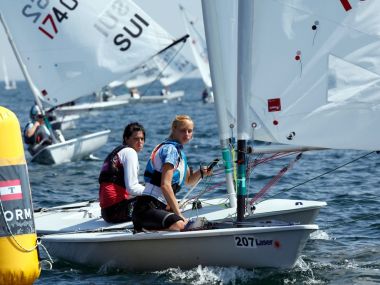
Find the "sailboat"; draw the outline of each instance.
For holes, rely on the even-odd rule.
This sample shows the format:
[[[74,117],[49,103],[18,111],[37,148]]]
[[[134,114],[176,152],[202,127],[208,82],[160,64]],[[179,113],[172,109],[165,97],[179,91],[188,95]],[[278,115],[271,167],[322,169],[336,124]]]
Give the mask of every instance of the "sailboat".
[[[196,61],[200,74],[205,86],[205,88],[202,94],[202,100],[206,103],[213,103],[214,101],[210,71],[209,62],[208,58],[207,51],[206,41],[197,29],[195,25],[195,22],[182,5],[179,5],[179,8],[182,13],[185,25],[186,31],[190,36],[191,40],[190,46],[191,46],[192,53]]]
[[[144,102],[148,103],[159,102],[166,102],[172,100],[180,100],[184,95],[184,90],[170,91],[169,87],[186,75],[194,71],[196,67],[190,62],[180,53],[181,47],[179,47],[180,43],[183,46],[189,36],[186,35],[174,41],[171,47],[149,59],[133,70],[127,75],[128,79],[125,83],[120,81],[112,82],[108,85],[108,90],[109,90],[123,85],[129,89],[128,93],[110,97],[107,101],[122,100],[126,100],[130,103],[135,103]],[[154,95],[140,94],[138,88],[148,85],[147,89],[149,89],[149,84],[151,84],[155,81],[159,81],[162,86],[160,94]],[[169,33],[160,26],[158,24],[155,28],[158,35],[168,38],[173,38]]]
[[[158,270],[170,267],[190,268],[199,265],[255,267],[265,267],[288,268],[294,265],[307,240],[310,233],[318,229],[318,225],[310,224],[297,224],[281,221],[250,222],[246,220],[244,194],[241,198],[241,188],[246,184],[239,164],[238,189],[237,202],[235,192],[229,192],[230,201],[227,210],[235,213],[234,217],[226,219],[226,210],[223,214],[212,208],[207,207],[197,208],[211,222],[207,223],[206,229],[181,232],[149,232],[135,233],[130,229],[110,229],[100,228],[73,232],[47,235],[40,238],[53,256],[73,262],[94,266],[104,266],[132,270]],[[235,20],[238,16],[230,13],[236,11],[239,4],[239,25],[242,29],[252,16],[245,11],[252,11],[252,5],[258,1],[221,1],[203,0],[203,10],[208,41],[209,51],[213,83],[216,88],[216,98],[221,104],[217,106],[222,109],[222,103],[227,104],[228,100],[221,96],[231,90],[227,90],[219,96],[218,92],[224,87],[232,87],[235,79],[231,78],[231,86],[226,86],[227,81],[219,79],[217,72],[223,72],[227,70],[218,68],[232,58],[229,72],[238,70],[235,57],[231,57],[231,52],[237,48],[230,49],[227,59],[224,53],[229,45],[224,45],[232,34],[228,32],[235,27],[235,33],[237,26],[228,22],[228,16],[233,16]],[[224,125],[219,125],[226,171],[227,182],[234,186],[230,167],[231,159],[228,155],[229,150],[223,145]],[[239,60],[251,47],[247,43],[245,38],[239,37]],[[232,90],[227,99],[241,101],[241,96],[232,96],[237,92]],[[241,88],[240,84],[247,84],[251,82],[245,80],[238,83],[235,87]],[[167,254],[162,255],[162,248],[170,248]],[[240,51],[241,46],[247,46],[247,50]],[[219,120],[224,111],[218,114]],[[221,35],[227,35],[223,38],[217,38]],[[87,215],[89,212],[81,213]],[[70,207],[65,210],[70,211]]]
[[[184,91],[169,91],[169,86],[173,84],[195,69],[195,66],[188,61],[180,52],[178,45],[186,43],[187,35],[175,40],[171,35],[156,22],[152,21],[149,24],[150,33],[167,41],[171,39],[172,43],[153,56],[148,56],[151,54],[142,52],[139,57],[146,60],[141,60],[139,65],[135,66],[123,75],[123,80],[118,79],[111,82],[94,93],[95,95],[95,102],[91,102],[68,104],[56,107],[55,112],[59,115],[69,115],[86,113],[91,114],[97,114],[98,111],[119,107],[131,103],[143,103],[166,102],[172,100],[180,100],[184,95]],[[162,84],[163,88],[161,93],[156,95],[139,94],[138,88],[145,85],[150,84],[157,80]],[[147,47],[150,43],[153,47],[162,46],[152,35],[152,38],[144,37]],[[115,95],[112,90],[122,86],[128,87],[128,92],[125,94]]]
[[[123,78],[125,74],[149,58],[162,51],[172,43],[171,39],[157,37],[156,32],[149,26],[155,22],[131,1],[122,1],[121,11],[113,5],[96,1],[87,1],[83,2],[73,1],[69,3],[61,1],[57,4],[47,3],[43,7],[39,4],[27,5],[2,2],[0,6],[2,13],[3,24],[20,66],[38,104],[43,110],[42,101],[53,108],[72,101],[100,89],[112,81]],[[61,142],[57,139],[54,143],[32,157],[32,161],[47,163],[60,163],[81,158],[89,152],[93,151],[106,142],[110,131],[106,130],[93,134]],[[43,14],[44,9],[52,10],[53,14]],[[155,38],[154,44],[147,39]]]
[[[64,104],[57,107],[54,110],[57,115],[61,117],[70,116],[92,115],[96,115],[103,111],[111,110],[115,108],[124,107],[129,103],[125,100],[115,100],[113,101],[107,101],[85,102],[80,102],[78,103],[75,101],[70,102],[70,104]]]
[[[110,130],[106,130],[72,139],[68,140],[65,140],[61,132],[56,130],[54,132],[47,117],[45,116],[44,120],[51,133],[53,139],[52,144],[45,146],[34,152],[32,148],[28,148],[32,156],[29,161],[44,164],[59,164],[82,159],[91,155],[96,150],[102,146],[107,142]],[[36,102],[40,109],[43,110],[41,102],[39,98],[39,92],[33,82],[27,70],[11,36],[7,26],[4,21],[2,16],[0,13],[0,19],[17,60],[26,80],[31,88]]]
[[[6,63],[4,57],[2,60],[3,71],[4,81],[4,89],[7,90],[13,90],[17,88],[17,85],[15,80],[10,80],[8,74]]]

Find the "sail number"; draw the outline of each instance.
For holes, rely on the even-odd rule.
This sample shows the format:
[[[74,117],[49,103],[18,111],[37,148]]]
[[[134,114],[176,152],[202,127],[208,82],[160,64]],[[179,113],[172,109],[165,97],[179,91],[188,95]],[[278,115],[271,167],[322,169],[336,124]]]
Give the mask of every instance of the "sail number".
[[[240,235],[238,236],[234,236],[235,245],[236,247],[249,248],[255,248],[257,247],[256,240],[255,238],[251,236]]]
[[[22,10],[22,14],[24,17],[31,18],[34,24],[39,24],[38,29],[41,32],[50,39],[54,39],[54,35],[58,33],[58,29],[57,22],[60,23],[64,20],[68,18],[68,12],[73,11],[77,8],[78,4],[78,0],[59,0],[59,4],[52,7],[51,11],[44,17],[45,13],[38,11],[48,8],[50,0],[31,0],[32,4],[28,4],[24,6]]]
[[[272,246],[279,247],[280,245],[279,241],[276,241],[264,239],[261,240],[249,235],[235,235],[234,238],[235,245],[236,247],[247,248],[255,248],[263,246]]]

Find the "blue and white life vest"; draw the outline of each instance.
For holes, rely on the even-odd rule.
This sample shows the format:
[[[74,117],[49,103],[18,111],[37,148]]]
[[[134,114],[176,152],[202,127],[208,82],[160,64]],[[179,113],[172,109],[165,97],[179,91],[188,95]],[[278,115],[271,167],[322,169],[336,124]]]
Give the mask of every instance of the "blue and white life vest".
[[[163,195],[160,187],[161,185],[162,168],[164,164],[169,162],[174,165],[174,170],[172,180],[172,186],[175,193],[177,193],[186,180],[187,164],[187,159],[183,151],[182,152],[183,146],[179,143],[172,140],[167,140],[162,143],[156,146],[151,155],[146,167],[144,174],[144,180],[146,184],[144,190],[143,195],[149,195],[154,197],[163,203],[167,204],[166,200]]]

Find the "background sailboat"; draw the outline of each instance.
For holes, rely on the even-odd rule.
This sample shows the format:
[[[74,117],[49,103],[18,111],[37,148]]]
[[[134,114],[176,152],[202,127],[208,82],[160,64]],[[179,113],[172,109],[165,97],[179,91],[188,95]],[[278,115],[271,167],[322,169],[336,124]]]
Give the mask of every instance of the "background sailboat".
[[[13,90],[17,88],[17,85],[15,80],[10,80],[7,69],[6,63],[4,58],[2,58],[3,75],[4,83],[4,89],[7,90]]]
[[[192,52],[197,64],[202,79],[205,85],[205,89],[202,95],[202,101],[211,103],[214,102],[210,72],[207,50],[206,41],[195,26],[195,22],[182,5],[179,5],[179,8],[182,13],[187,33],[190,35],[190,44]]]
[[[157,25],[157,34],[169,38],[173,38],[173,42],[171,46],[158,54],[150,58],[139,66],[126,75],[129,79],[124,82],[116,81],[109,84],[106,91],[112,93],[114,88],[124,86],[128,88],[128,93],[121,94],[109,97],[108,101],[119,100],[128,100],[129,103],[146,102],[159,102],[171,100],[180,100],[184,95],[184,91],[180,90],[174,91],[170,91],[170,86],[178,81],[188,74],[195,70],[196,67],[181,54],[181,50],[186,41],[189,36],[186,35],[176,40],[165,30],[160,26]],[[162,86],[161,94],[153,95],[144,94],[149,92],[149,85],[158,80]],[[143,94],[137,89],[145,86],[146,88]],[[119,90],[117,93],[121,93]]]
[[[12,43],[22,69],[35,97],[36,102],[42,105],[40,98],[49,105],[53,107],[69,102],[100,89],[111,81],[121,78],[130,70],[145,60],[164,49],[171,44],[171,40],[166,38],[158,37],[149,24],[155,22],[131,1],[122,1],[120,9],[115,9],[113,5],[98,1],[72,1],[69,6],[65,1],[57,4],[48,3],[44,6],[37,4],[30,7],[20,3],[14,5],[5,1],[0,4],[2,15],[10,31],[8,35]],[[102,139],[98,138],[97,143],[85,144],[80,138],[63,142],[62,146],[56,143],[44,149],[50,158],[52,153],[60,153],[46,163],[58,163],[83,157],[91,146],[98,148],[105,143],[110,131],[98,132]],[[29,17],[28,8],[36,12],[34,20]],[[63,151],[69,142],[72,151]],[[52,9],[53,14],[44,14],[45,9]],[[46,155],[33,157],[33,161],[40,157],[45,161]],[[110,19],[116,21],[112,27],[108,26]],[[150,41],[146,40],[154,38],[154,44]]]

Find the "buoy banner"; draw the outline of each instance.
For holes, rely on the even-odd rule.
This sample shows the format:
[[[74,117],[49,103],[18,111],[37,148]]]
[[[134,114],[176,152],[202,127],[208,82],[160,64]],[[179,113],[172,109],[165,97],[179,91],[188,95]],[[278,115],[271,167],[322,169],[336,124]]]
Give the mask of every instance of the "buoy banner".
[[[22,199],[22,195],[21,184],[20,180],[12,180],[8,181],[0,181],[0,201],[17,200]]]
[[[10,234],[9,229],[14,236],[15,235],[35,233],[35,228],[33,216],[33,210],[31,204],[31,194],[27,172],[27,165],[12,165],[10,166],[4,166],[0,167],[0,201],[1,205],[0,218],[0,236],[9,236]]]

